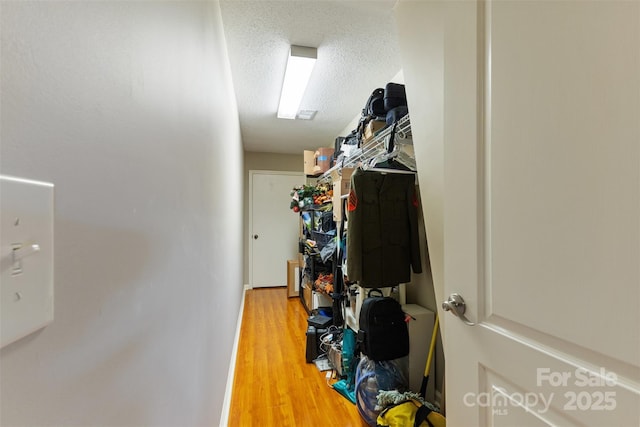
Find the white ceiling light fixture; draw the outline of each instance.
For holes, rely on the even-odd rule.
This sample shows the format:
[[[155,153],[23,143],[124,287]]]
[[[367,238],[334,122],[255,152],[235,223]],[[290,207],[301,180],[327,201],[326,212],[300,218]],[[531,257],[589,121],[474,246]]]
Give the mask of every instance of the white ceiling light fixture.
[[[317,58],[317,48],[305,47],[292,45],[290,49],[277,115],[278,118],[289,119],[295,119],[303,96]]]

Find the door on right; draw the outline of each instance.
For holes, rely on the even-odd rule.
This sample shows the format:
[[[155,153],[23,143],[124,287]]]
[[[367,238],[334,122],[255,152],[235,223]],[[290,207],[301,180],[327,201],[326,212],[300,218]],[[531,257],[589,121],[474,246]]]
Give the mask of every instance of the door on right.
[[[465,320],[441,309],[445,360],[447,422],[452,426],[640,426],[640,1],[403,1],[395,8],[436,296],[443,302],[456,292],[466,301]]]

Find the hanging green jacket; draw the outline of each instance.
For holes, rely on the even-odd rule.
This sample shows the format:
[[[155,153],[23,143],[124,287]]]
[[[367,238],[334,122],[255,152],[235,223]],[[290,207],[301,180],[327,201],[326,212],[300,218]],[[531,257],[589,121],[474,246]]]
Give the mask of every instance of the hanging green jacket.
[[[352,282],[358,281],[361,286],[366,287],[390,286],[411,282],[411,266],[415,274],[422,272],[417,220],[418,216],[418,206],[414,174],[383,173],[358,169],[351,176],[351,189],[347,206],[347,277]]]

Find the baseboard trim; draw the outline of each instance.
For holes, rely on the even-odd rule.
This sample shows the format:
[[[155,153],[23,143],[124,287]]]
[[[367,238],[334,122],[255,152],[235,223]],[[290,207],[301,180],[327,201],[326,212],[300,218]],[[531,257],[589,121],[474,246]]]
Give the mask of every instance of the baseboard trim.
[[[227,379],[226,387],[220,422],[220,427],[227,427],[228,425],[233,387],[238,349],[244,309],[245,295],[249,285],[244,285],[239,312],[236,324],[236,330],[229,368]]]

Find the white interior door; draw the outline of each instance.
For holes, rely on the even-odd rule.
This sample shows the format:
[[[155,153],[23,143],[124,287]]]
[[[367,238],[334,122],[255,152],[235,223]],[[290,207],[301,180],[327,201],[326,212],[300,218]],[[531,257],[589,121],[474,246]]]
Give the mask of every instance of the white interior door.
[[[466,317],[477,326],[467,326],[461,319],[441,311],[446,365],[446,407],[449,426],[532,426],[545,425],[640,426],[640,1],[539,1],[435,2],[402,1],[396,9],[411,118],[434,278],[441,299],[458,292],[466,301]]]
[[[250,281],[252,287],[287,286],[287,260],[297,260],[299,226],[299,215],[289,209],[291,198],[290,193],[294,187],[304,184],[305,178],[302,173],[272,172],[266,171],[250,171],[251,198],[250,215]]]

